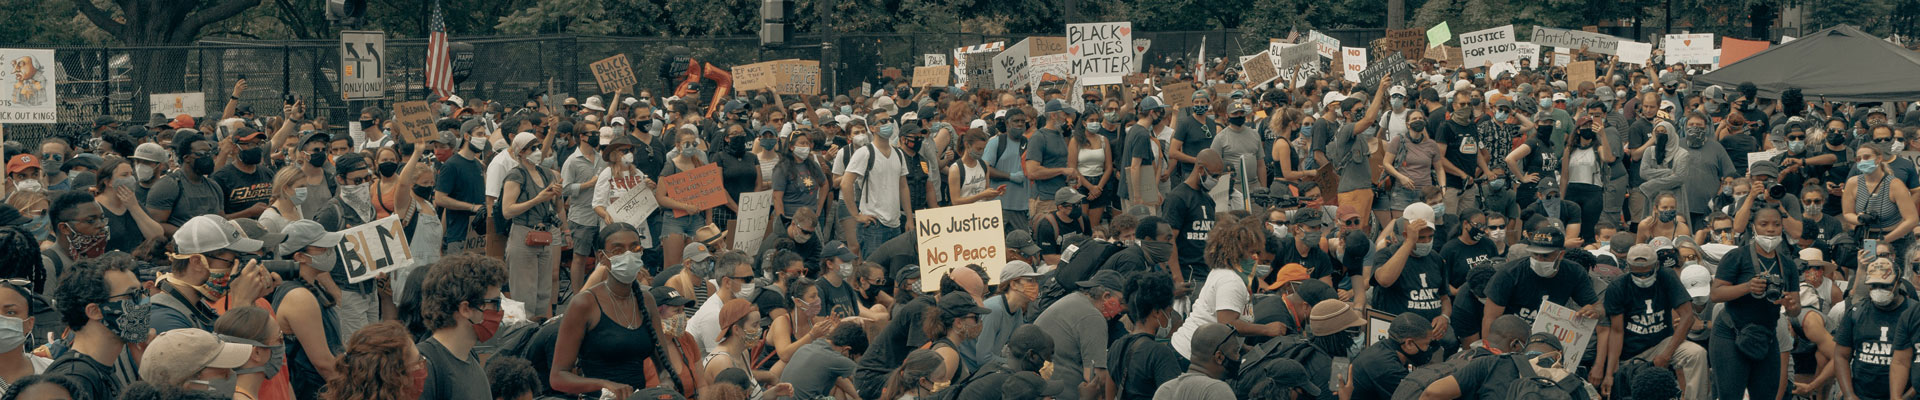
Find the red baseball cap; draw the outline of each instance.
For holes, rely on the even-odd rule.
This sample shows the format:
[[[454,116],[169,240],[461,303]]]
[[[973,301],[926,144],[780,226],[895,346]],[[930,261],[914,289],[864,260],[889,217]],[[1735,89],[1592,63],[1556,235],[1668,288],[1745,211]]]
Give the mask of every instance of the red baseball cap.
[[[42,165],[38,158],[30,154],[19,154],[8,159],[6,166],[8,173],[17,173],[22,172],[28,168],[41,168]]]
[[[194,119],[187,114],[181,114],[176,116],[172,122],[167,125],[175,129],[183,129],[195,127]]]

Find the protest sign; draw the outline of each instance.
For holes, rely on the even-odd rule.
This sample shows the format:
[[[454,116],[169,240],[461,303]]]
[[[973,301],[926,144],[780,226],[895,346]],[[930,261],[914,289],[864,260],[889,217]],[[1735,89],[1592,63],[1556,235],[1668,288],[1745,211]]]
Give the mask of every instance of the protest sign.
[[[1165,100],[1176,109],[1183,109],[1192,105],[1191,98],[1196,89],[1191,83],[1183,82],[1166,85],[1161,87],[1161,98]]]
[[[721,183],[721,171],[717,164],[710,163],[694,169],[667,176],[659,180],[659,186],[667,197],[693,205],[698,212],[724,205],[730,200],[727,193]],[[675,217],[682,217],[692,214],[684,210],[674,209]]]
[[[385,96],[384,69],[386,34],[382,31],[341,31],[341,66],[339,70],[340,89],[344,99],[351,100],[378,99]]]
[[[1441,45],[1452,39],[1452,34],[1448,26],[1447,22],[1443,21],[1425,32],[1428,43],[1427,47],[1432,47]]]
[[[895,80],[906,80],[908,79],[899,68],[889,67],[881,70],[881,76]],[[736,77],[736,83],[738,80]]]
[[[1621,40],[1613,36],[1586,31],[1576,31],[1539,26],[1535,26],[1530,37],[1531,43],[1543,46],[1549,46],[1570,49],[1585,49],[1586,51],[1610,55],[1617,55],[1617,45]]]
[[[1031,38],[1018,43],[995,55],[992,60],[992,70],[994,84],[993,88],[1000,89],[1008,89],[1026,82],[1026,71],[1030,54]]]
[[[967,73],[973,65],[969,64],[975,59],[965,56],[976,53],[988,53],[986,60],[979,63],[972,63],[984,69],[988,68],[986,63],[990,62],[991,54],[996,53],[1004,49],[1005,41],[957,48],[953,50],[953,71],[955,75],[953,86],[965,85],[970,77]],[[982,74],[989,74],[991,70],[985,70]]]
[[[1029,56],[1039,56],[1059,54],[1065,54],[1067,51],[1067,37],[1040,37],[1036,36],[1028,39],[1031,42],[1029,52]]]
[[[820,93],[821,71],[817,60],[790,59],[786,60],[773,61],[776,80],[774,88],[775,93],[781,95],[816,95]]]
[[[1310,31],[1305,42],[1301,42],[1314,44],[1317,54],[1322,57],[1331,59],[1339,57],[1341,44],[1338,39],[1325,35],[1317,31]]]
[[[1317,48],[1314,44],[1297,44],[1287,45],[1280,52],[1281,63],[1277,65],[1284,68],[1300,66],[1299,65],[1318,62]]]
[[[1142,64],[1145,59],[1144,55],[1151,47],[1151,39],[1134,39],[1133,42],[1134,48],[1133,71],[1137,72],[1142,70]]]
[[[1247,58],[1242,63],[1242,68],[1247,74],[1247,82],[1254,86],[1258,86],[1270,82],[1278,77],[1279,72],[1272,62],[1272,58],[1264,51]]]
[[[922,66],[933,66],[948,65],[946,55],[942,54],[925,54],[923,57],[923,62]]]
[[[1571,54],[1564,48],[1555,47],[1552,56],[1552,65],[1559,66],[1567,66],[1571,61]]]
[[[1697,34],[1672,34],[1664,35],[1660,48],[1664,51],[1665,59],[1668,64],[1713,64],[1719,55],[1719,50],[1714,47],[1713,34],[1709,33],[1699,33]]]
[[[1291,47],[1292,44],[1280,39],[1270,39],[1267,53],[1273,64],[1277,67],[1283,69],[1287,67],[1283,59],[1282,54],[1286,48]]]
[[[1556,303],[1543,301],[1534,315],[1532,333],[1547,333],[1558,338],[1566,349],[1585,349],[1593,337],[1598,320],[1590,318],[1581,318],[1575,315],[1575,310]],[[1585,354],[1583,351],[1567,351],[1563,353],[1565,357],[1565,365],[1579,365]]]
[[[1349,81],[1360,82],[1359,77],[1359,73],[1367,68],[1367,52],[1365,48],[1347,47],[1342,47],[1342,53],[1343,77]]]
[[[634,75],[628,57],[624,54],[619,54],[589,64],[601,91],[607,93],[617,92],[632,93],[632,86],[636,84],[637,80]]]
[[[1645,66],[1649,61],[1651,56],[1652,46],[1650,43],[1646,43],[1631,41],[1619,41],[1617,44],[1617,56],[1620,62]]]
[[[394,132],[407,143],[419,144],[430,141],[439,137],[435,124],[435,115],[429,102],[422,100],[396,103],[393,115]]]
[[[1524,59],[1529,60],[1530,65],[1536,67],[1541,66],[1539,59],[1540,47],[1536,44],[1525,42],[1516,42],[1519,54],[1515,61],[1519,59]]]
[[[1592,82],[1596,81],[1596,67],[1594,61],[1581,61],[1571,63],[1567,66],[1568,76],[1567,82],[1569,87],[1578,87],[1580,82]]]
[[[973,87],[989,87],[993,85],[992,66],[992,59],[998,52],[985,52],[969,53],[965,55],[968,66],[962,70],[956,70],[965,72],[966,82],[975,82]]]
[[[1091,85],[1117,84],[1125,74],[1133,72],[1132,67],[1135,55],[1132,50],[1131,22],[1108,22],[1106,23],[1071,24],[1067,25],[1067,50],[1070,66],[1069,73],[1084,80]]]
[[[181,93],[155,94],[149,96],[150,112],[154,114],[160,114],[170,119],[176,116],[184,114],[196,117],[206,115],[204,94],[199,92]]]
[[[345,270],[349,283],[357,283],[375,278],[379,274],[413,266],[414,262],[405,233],[404,226],[397,214],[341,231],[342,238],[335,250],[339,258],[337,265]]]
[[[1403,53],[1408,59],[1417,59],[1422,57],[1427,46],[1422,30],[1415,28],[1410,29],[1388,30],[1385,45],[1381,49],[1388,53]]]
[[[1039,88],[1043,82],[1064,82],[1070,79],[1068,54],[1063,53],[1052,55],[1029,57],[1027,69],[1027,85],[1032,93],[1037,96],[1040,92]]]
[[[1509,62],[1498,62],[1488,65],[1487,75],[1490,77],[1499,77],[1504,76],[1501,74],[1511,74],[1517,72],[1517,62],[1507,61]]]
[[[607,208],[610,222],[623,222],[634,226],[640,230],[643,244],[651,243],[650,234],[646,220],[659,206],[653,190],[647,186],[647,179],[641,176],[634,176],[611,178],[610,186],[615,189],[610,196]]]
[[[937,282],[953,268],[963,268],[970,264],[978,264],[985,270],[989,285],[1000,285],[1000,272],[1005,264],[1005,234],[999,200],[923,210],[914,213],[913,227],[916,231],[918,260],[920,265],[922,282]],[[920,285],[926,291],[937,290],[939,285]]]
[[[1317,62],[1311,62],[1294,67],[1292,78],[1293,87],[1298,88],[1303,87],[1315,79],[1321,76],[1323,72],[1321,63]]]
[[[739,210],[732,249],[744,251],[748,254],[758,254],[769,226],[769,219],[772,209],[772,190],[756,192],[742,193],[738,200]]]
[[[1461,47],[1465,57],[1464,62],[1467,67],[1477,67],[1492,63],[1512,61],[1518,56],[1519,50],[1515,42],[1512,25],[1471,32],[1460,35]]]
[[[913,75],[912,82],[912,87],[944,87],[949,85],[951,78],[950,67],[946,66],[927,66],[923,67],[916,67]]]
[[[773,61],[736,66],[731,69],[733,80],[733,89],[742,92],[770,89],[776,84]]]
[[[1757,41],[1743,40],[1731,38],[1723,38],[1721,45],[1721,52],[1718,66],[1722,67],[1727,66],[1763,51],[1769,48],[1769,42],[1763,41]]]
[[[1392,53],[1379,62],[1372,63],[1364,70],[1359,73],[1356,82],[1363,84],[1372,84],[1377,83],[1381,76],[1386,76],[1396,85],[1412,88],[1416,86],[1412,73],[1412,65],[1408,63],[1403,53]]]

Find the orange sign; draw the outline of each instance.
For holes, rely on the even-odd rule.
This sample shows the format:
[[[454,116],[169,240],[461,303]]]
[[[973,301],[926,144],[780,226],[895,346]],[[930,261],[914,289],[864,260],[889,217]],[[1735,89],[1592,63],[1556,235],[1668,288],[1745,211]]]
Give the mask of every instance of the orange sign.
[[[717,164],[710,163],[695,169],[667,176],[660,180],[658,185],[669,198],[690,203],[702,211],[727,204],[729,196],[722,185],[721,170]],[[676,217],[683,217],[691,213],[675,208],[674,213]]]
[[[1770,43],[1766,41],[1752,41],[1723,37],[1721,45],[1720,66],[1725,67],[1750,56],[1763,51],[1769,48]]]

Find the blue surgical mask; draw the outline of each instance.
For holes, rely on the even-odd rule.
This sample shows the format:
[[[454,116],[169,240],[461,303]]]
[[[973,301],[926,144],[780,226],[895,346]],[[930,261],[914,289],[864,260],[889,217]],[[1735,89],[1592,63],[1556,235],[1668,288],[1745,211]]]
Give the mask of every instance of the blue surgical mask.
[[[50,224],[49,218],[45,214],[32,218],[26,226],[38,241],[45,241],[52,240],[50,234],[49,228]]]
[[[1868,160],[1862,160],[1857,162],[1855,168],[1861,174],[1870,174],[1876,171],[1878,167],[1876,161],[1870,159]]]
[[[1790,141],[1787,146],[1790,152],[1797,153],[1804,151],[1804,142],[1799,140]]]
[[[840,107],[840,115],[850,115],[854,112],[850,105],[844,105]]]
[[[1494,116],[1494,120],[1498,122],[1504,122],[1507,118],[1507,113],[1504,111],[1497,111]]]
[[[1446,212],[1446,204],[1435,204],[1431,206],[1431,207],[1435,215],[1444,215]]]

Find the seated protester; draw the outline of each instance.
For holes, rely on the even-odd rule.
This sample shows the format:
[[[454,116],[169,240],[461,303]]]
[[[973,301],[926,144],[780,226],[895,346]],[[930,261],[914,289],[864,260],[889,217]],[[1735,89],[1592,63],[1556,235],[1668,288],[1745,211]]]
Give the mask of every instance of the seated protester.
[[[840,241],[832,241],[825,245],[822,256],[820,278],[816,283],[820,293],[821,309],[819,316],[839,318],[870,315],[866,312],[871,305],[863,305],[859,291],[854,288],[853,282],[866,279],[865,274],[856,274],[857,257]]]
[[[234,378],[232,370],[247,364],[255,347],[246,344],[226,342],[207,331],[194,328],[182,328],[157,334],[148,345],[142,359],[140,371],[142,381],[159,386],[175,387],[212,392],[218,396],[230,398],[233,394],[233,387],[229,386]]]
[[[231,309],[216,322],[214,332],[223,342],[244,344],[251,347],[252,352],[243,366],[232,369],[233,394],[254,399],[286,400],[294,397],[286,371],[284,359],[284,338],[277,323],[267,309],[251,306],[241,306]]]
[[[1464,283],[1454,295],[1454,299],[1451,304],[1453,318],[1457,318],[1468,323],[1452,324],[1454,335],[1463,343],[1472,343],[1480,339],[1481,331],[1481,324],[1474,322],[1483,320],[1484,304],[1489,292],[1488,286],[1498,271],[1499,266],[1481,266],[1473,269],[1466,273]]]
[[[1148,216],[1139,219],[1139,223],[1130,234],[1137,239],[1108,258],[1098,269],[1111,270],[1124,274],[1144,271],[1149,272],[1173,271],[1168,263],[1173,254],[1175,231],[1165,219],[1157,216]]]
[[[718,345],[720,333],[726,325],[719,322],[721,307],[728,301],[738,299],[751,303],[748,296],[753,294],[750,281],[757,275],[753,269],[753,260],[742,252],[730,251],[714,257],[714,267],[710,268],[711,275],[703,278],[712,282],[712,286],[716,288],[712,294],[688,320],[686,331],[694,335],[695,339],[699,341],[702,349],[715,349]],[[696,243],[690,243],[687,247],[691,250]]]
[[[1779,165],[1770,160],[1762,160],[1754,163],[1751,169],[1749,195],[1740,201],[1734,212],[1733,233],[1737,235],[1746,233],[1755,210],[1762,208],[1772,208],[1781,212],[1784,231],[1786,236],[1796,238],[1800,237],[1803,231],[1802,219],[1793,216],[1801,215],[1802,205],[1797,196],[1781,187],[1783,198],[1771,198],[1770,189],[1777,185],[1778,179],[1781,174]]]
[[[910,351],[920,348],[928,342],[922,327],[924,314],[930,310],[937,312],[933,296],[921,296],[914,300],[910,300],[891,310],[891,318],[887,320],[879,335],[872,338],[867,351],[859,359],[854,381],[860,398],[875,398],[886,388],[890,374],[908,357]],[[942,278],[936,294],[941,295],[963,290],[956,282]],[[927,351],[933,357],[936,369],[940,360],[937,354]],[[879,267],[869,268],[868,273],[879,273]],[[908,269],[915,274],[920,273],[916,267]]]
[[[752,370],[747,352],[749,345],[759,341],[765,329],[759,312],[749,300],[735,298],[729,300],[721,306],[717,322],[720,326],[715,347],[708,348],[706,356],[700,361],[702,370],[709,382],[718,382],[719,375],[724,371],[735,369],[752,372],[744,387],[749,394],[757,398],[764,392],[774,392],[772,388],[764,388],[760,382],[773,380],[773,374],[768,371]]]
[[[252,304],[270,290],[268,272],[255,261],[243,266],[238,264],[242,253],[253,253],[262,250],[263,242],[242,236],[237,227],[218,215],[201,215],[183,223],[174,235],[177,252],[169,255],[173,262],[172,275],[157,285],[157,293],[152,300],[154,307],[149,320],[156,333],[185,328],[211,329],[219,311],[212,304],[224,299],[229,304]]]
[[[1341,291],[1342,298],[1352,298],[1350,293],[1357,292],[1353,284],[1365,282],[1355,280],[1363,274],[1365,258],[1371,253],[1375,237],[1364,224],[1359,213],[1353,210],[1348,210],[1339,215],[1340,229],[1326,236],[1328,243],[1328,249],[1340,267],[1332,279],[1334,287]]]
[[[1054,340],[1041,328],[1031,325],[1026,325],[1015,330],[1012,337],[1002,350],[1010,358],[1001,358],[982,366],[980,370],[962,380],[956,380],[946,391],[958,390],[957,399],[970,400],[1001,399],[1009,394],[1002,390],[1002,384],[1009,381],[1013,376],[1039,372],[1052,359]],[[1049,383],[1040,377],[1042,386]]]
[[[1280,268],[1276,275],[1276,283],[1263,288],[1263,290],[1272,290],[1275,295],[1258,297],[1252,304],[1252,313],[1255,323],[1261,324],[1279,322],[1282,326],[1284,335],[1295,335],[1306,331],[1313,307],[1322,301],[1330,299],[1337,299],[1337,293],[1326,283],[1316,279],[1309,279],[1307,269],[1297,264],[1289,264]],[[1247,337],[1249,346],[1256,346],[1271,339],[1267,337]]]
[[[820,273],[833,271],[831,263],[823,263],[825,241],[815,234],[818,227],[817,212],[813,207],[794,209],[790,221],[780,224],[781,228],[772,230],[766,238],[760,256],[779,250],[790,251],[801,257],[809,276],[819,276]]]
[[[672,340],[661,345],[670,346],[668,350],[677,353],[680,360],[696,360],[702,357],[703,351],[698,341],[686,331],[687,317],[681,313],[683,308],[694,303],[691,299],[685,297],[671,287],[659,286],[651,289],[649,294],[653,299],[656,315],[661,316],[660,324],[665,336],[662,340]],[[669,379],[682,394],[694,393],[706,383],[704,374],[690,370],[686,373],[679,374],[676,380]],[[655,371],[650,371],[649,382],[659,382],[660,378]]]
[[[1234,218],[1222,215],[1220,224],[1213,227],[1205,247],[1207,264],[1218,274],[1209,274],[1194,300],[1190,313],[1169,340],[1177,351],[1190,340],[1197,329],[1210,324],[1226,324],[1234,326],[1236,331],[1248,336],[1280,336],[1283,331],[1281,323],[1255,324],[1240,316],[1251,314],[1251,289],[1245,276],[1256,274],[1256,254],[1265,244],[1265,222],[1259,218]]]
[[[1671,191],[1658,195],[1652,215],[1647,216],[1639,221],[1636,240],[1640,242],[1650,242],[1655,238],[1671,238],[1690,235],[1693,231],[1688,227],[1688,223],[1683,219],[1679,218],[1678,199]],[[1817,211],[1821,207],[1817,206],[1810,207]],[[1817,189],[1808,192],[1823,192]]]
[[[718,292],[717,284],[708,277],[714,273],[715,260],[705,244],[696,242],[684,244],[680,263],[664,267],[659,274],[654,275],[650,286],[671,287],[683,293],[692,295],[697,307],[686,309],[685,315],[691,317],[697,312],[698,308],[707,304],[712,295]]]
[[[1480,211],[1470,207],[1461,211],[1461,218],[1465,223],[1457,229],[1458,234],[1447,239],[1444,245],[1439,246],[1441,268],[1451,280],[1447,284],[1451,295],[1459,293],[1466,284],[1465,279],[1471,271],[1480,267],[1491,267],[1495,265],[1494,259],[1500,255],[1488,227],[1496,214]],[[1478,323],[1469,323],[1473,328],[1476,332]],[[1461,324],[1451,324],[1457,332]],[[1456,301],[1454,308],[1461,307]],[[1478,320],[1464,320],[1471,322]]]
[[[967,368],[971,370],[980,368],[1000,359],[1001,351],[1019,328],[1028,325],[1028,320],[1038,314],[1036,304],[1039,294],[1039,279],[1045,275],[1036,272],[1032,266],[1023,261],[1009,261],[1002,267],[999,293],[986,299],[981,305],[991,312],[980,318],[981,330],[977,338],[963,345],[961,354],[968,363]]]
[[[1597,318],[1600,314],[1597,296],[1585,269],[1563,257],[1569,252],[1563,245],[1566,239],[1559,228],[1542,220],[1527,236],[1526,251],[1528,258],[1510,260],[1495,276],[1488,286],[1487,300],[1481,323],[1483,332],[1499,315],[1515,314],[1531,322],[1543,302],[1551,302],[1577,309],[1576,314],[1586,318]]]
[[[865,329],[858,322],[839,322],[829,336],[804,344],[789,357],[779,381],[791,384],[797,397],[803,399],[815,399],[840,394],[851,397],[856,391],[851,380],[856,367],[853,359],[866,351],[868,343]]]
[[[1319,208],[1302,208],[1294,212],[1287,226],[1291,239],[1273,261],[1274,265],[1300,264],[1310,272],[1310,277],[1330,285],[1337,283],[1334,279],[1338,272],[1339,266],[1326,250],[1327,241],[1323,240],[1331,229],[1327,228]]]
[[[1070,234],[1091,234],[1090,222],[1082,216],[1080,204],[1086,196],[1072,187],[1062,187],[1053,194],[1052,200],[1040,202],[1034,212],[1036,216],[1031,221],[1034,239],[1041,248],[1041,269],[1057,268],[1061,263],[1061,255],[1069,245],[1065,239]]]
[[[865,256],[866,260],[877,264],[884,268],[889,275],[897,275],[898,271],[909,265],[917,265],[919,256],[917,250],[918,243],[917,230],[910,229],[902,234],[891,236],[887,240],[870,245],[873,249],[872,253]],[[880,285],[888,290],[892,289],[891,285]]]
[[[1431,208],[1422,203],[1414,203],[1405,213],[1405,218],[1392,221],[1389,228],[1382,233],[1390,235],[1386,246],[1369,256],[1370,285],[1374,286],[1370,304],[1372,308],[1394,315],[1406,312],[1413,312],[1431,321],[1440,334],[1435,338],[1443,339],[1452,333],[1449,327],[1451,310],[1451,297],[1446,295],[1448,278],[1433,250],[1435,231],[1429,220],[1433,215]],[[1447,346],[1454,340],[1442,340],[1442,346]]]
[[[500,303],[502,296],[500,287],[506,282],[506,272],[502,262],[482,254],[467,253],[444,258],[430,267],[427,278],[422,287],[422,311],[433,335],[417,344],[418,352],[431,372],[422,389],[420,399],[492,399],[489,386],[473,384],[487,380],[482,361],[474,347],[492,338],[497,331],[503,314]]]
[[[1393,398],[1398,384],[1412,368],[1425,365],[1436,357],[1441,347],[1435,342],[1434,325],[1425,318],[1411,311],[1397,315],[1388,328],[1388,338],[1363,348],[1360,352],[1352,357],[1348,398],[1356,400],[1383,399]]]
[[[1609,361],[1601,368],[1605,376],[1613,376],[1623,362],[1622,358],[1648,360],[1656,367],[1677,369],[1685,379],[1687,388],[1698,388],[1705,380],[1708,366],[1704,347],[1686,340],[1686,329],[1675,329],[1676,326],[1690,326],[1694,318],[1690,296],[1674,270],[1659,267],[1655,250],[1651,245],[1641,244],[1632,246],[1625,257],[1627,275],[1613,279],[1602,297],[1610,323],[1607,337],[1613,344],[1603,348],[1610,352],[1599,359]],[[1602,386],[1601,391],[1611,390]]]
[[[1529,323],[1515,315],[1504,315],[1497,318],[1490,329],[1481,339],[1465,346],[1469,349],[1452,359],[1476,359],[1486,356],[1522,352],[1529,335],[1531,335],[1531,327]]]
[[[1731,215],[1715,212],[1707,216],[1708,224],[1693,236],[1700,245],[1714,244],[1733,245],[1738,245],[1740,236],[1733,231],[1734,221]],[[1705,240],[1698,239],[1703,237]]]
[[[1782,352],[1770,349],[1776,343],[1764,340],[1766,329],[1782,325],[1779,318],[1784,305],[1795,304],[1799,289],[1799,267],[1791,255],[1783,252],[1781,215],[1778,210],[1762,208],[1757,214],[1754,225],[1754,238],[1721,256],[1718,268],[1714,273],[1710,298],[1715,302],[1724,304],[1724,312],[1714,317],[1710,342],[1715,343],[1734,343],[1737,337],[1746,336],[1744,346],[1710,346],[1709,351],[1716,391],[1723,394],[1746,392],[1760,394],[1778,392]],[[1781,294],[1778,299],[1768,298],[1769,287]],[[1781,284],[1778,288],[1768,283],[1770,278]]]
[[[1160,385],[1153,395],[1154,400],[1194,399],[1217,400],[1237,399],[1231,387],[1224,379],[1236,379],[1239,373],[1238,368],[1241,364],[1244,351],[1244,343],[1233,327],[1225,324],[1209,324],[1196,331],[1190,343],[1192,347],[1188,353],[1194,356],[1188,371],[1173,378]]]
[[[38,297],[23,286],[19,286],[7,281],[0,281],[0,318],[0,339],[0,369],[0,393],[8,392],[11,383],[16,383],[31,375],[44,372],[53,361],[34,354],[26,345],[31,339],[36,317],[30,313],[32,298]]]
[[[877,398],[884,399],[912,399],[931,398],[939,385],[935,380],[935,376],[943,373],[941,359],[933,350],[921,349],[910,353],[904,358],[899,367],[887,373],[887,381],[883,390]],[[703,395],[701,399],[708,399]]]
[[[1050,383],[1036,372],[1030,371],[1024,371],[1010,374],[998,388],[1001,398],[1007,400],[1039,400],[1056,398],[1061,393],[1065,392],[1066,388]]]
[[[338,260],[335,248],[341,242],[342,234],[328,232],[315,221],[299,220],[288,224],[282,231],[287,237],[274,249],[279,258],[299,263],[299,280],[283,280],[268,296],[274,308],[274,317],[286,330],[283,345],[286,349],[289,380],[298,399],[309,400],[317,396],[327,381],[340,376],[337,356],[344,348],[348,334],[338,331],[337,317],[332,306],[337,301],[339,290],[329,275]],[[417,299],[418,286],[411,291]],[[426,274],[413,274],[423,280]],[[418,311],[417,301],[413,311]]]
[[[1673,371],[1661,368],[1642,368],[1640,373],[1634,376],[1627,382],[1616,382],[1616,384],[1629,384],[1632,391],[1624,393],[1632,398],[1667,399],[1681,398],[1682,390],[1674,384],[1678,378]]]
[[[132,368],[131,355],[127,350],[127,344],[145,342],[149,335],[148,319],[138,317],[149,313],[150,306],[139,279],[133,270],[136,261],[126,253],[112,252],[100,258],[80,262],[60,278],[59,288],[52,296],[66,326],[73,332],[70,348],[45,369],[44,373],[69,379],[80,386],[80,391],[73,394],[75,398],[115,398],[133,377],[124,380],[116,375],[116,368]]]
[[[1042,312],[1033,324],[1051,333],[1054,343],[1053,371],[1050,380],[1069,387],[1077,387],[1084,382],[1105,382],[1108,372],[1103,361],[1107,359],[1108,334],[1107,323],[1118,317],[1124,307],[1112,307],[1116,303],[1120,303],[1124,297],[1125,284],[1123,279],[1114,271],[1098,271],[1091,279],[1077,283],[1082,290],[1067,295]],[[1071,391],[1062,395],[1062,400],[1076,400],[1079,393]]]
[[[1437,381],[1422,394],[1421,398],[1427,400],[1439,400],[1463,398],[1476,399],[1494,399],[1517,398],[1513,390],[1533,385],[1514,385],[1515,381],[1535,378],[1556,383],[1551,387],[1541,387],[1537,390],[1561,390],[1569,399],[1584,400],[1598,400],[1599,396],[1588,383],[1579,379],[1562,362],[1564,358],[1561,341],[1548,333],[1535,333],[1528,338],[1525,353],[1507,352],[1501,355],[1474,359],[1450,375]]]
[[[1536,217],[1543,217],[1547,219],[1558,221],[1563,224],[1566,240],[1565,247],[1575,249],[1583,248],[1585,243],[1579,234],[1584,229],[1591,229],[1595,227],[1583,227],[1579,218],[1582,209],[1579,204],[1560,197],[1558,189],[1549,185],[1544,190],[1540,191],[1540,200],[1522,210],[1519,217],[1519,221],[1534,221]],[[1558,204],[1558,207],[1548,207],[1553,204]]]
[[[964,293],[950,293],[939,297],[938,301],[939,311],[938,315],[928,315],[923,323],[923,329],[930,340],[928,348],[935,350],[943,359],[943,373],[936,375],[936,382],[949,383],[956,377],[963,377],[969,375],[973,369],[966,366],[959,353],[961,345],[977,336],[981,316],[990,312],[970,296]],[[958,268],[953,272],[970,271],[970,269]]]
[[[1912,342],[1907,335],[1913,321],[1909,311],[1915,307],[1906,299],[1908,290],[1900,289],[1893,259],[1879,258],[1868,264],[1861,273],[1863,284],[1868,294],[1865,302],[1852,304],[1844,316],[1835,321],[1834,345],[1825,350],[1831,360],[1847,360],[1839,365],[1841,388],[1847,398],[1891,398],[1896,391],[1904,392],[1908,379],[1894,379],[1908,376],[1912,363]]]
[[[1848,232],[1840,217],[1826,214],[1820,210],[1829,199],[1826,191],[1818,187],[1810,186],[1802,194],[1803,213],[1795,216],[1803,225],[1802,233],[1794,243],[1796,248],[1817,248],[1825,253],[1836,254],[1835,238]]]
[[[521,358],[508,356],[495,356],[488,361],[486,369],[490,391],[494,395],[493,400],[513,400],[531,398],[542,392],[537,374],[529,361]]]
[[[0,395],[0,399],[10,400],[21,399],[74,399],[85,398],[84,384],[62,375],[38,374],[24,376],[9,386],[20,388],[16,390],[7,390],[4,395]],[[125,398],[133,395],[128,395],[120,398]],[[148,387],[152,385],[141,385]]]
[[[1137,273],[1130,275],[1125,292],[1128,319],[1133,322],[1129,334],[1114,341],[1107,353],[1106,368],[1112,372],[1113,385],[1107,387],[1111,397],[1121,399],[1148,399],[1163,384],[1185,372],[1188,361],[1180,356],[1170,345],[1155,340],[1157,332],[1173,322],[1173,289],[1170,275],[1157,273]]]
[[[567,303],[564,314],[573,316],[562,320],[551,360],[558,368],[550,369],[548,378],[553,389],[569,393],[594,393],[604,390],[626,394],[637,388],[656,386],[660,376],[680,377],[690,373],[679,354],[671,351],[661,336],[663,325],[652,297],[640,289],[639,281],[644,269],[639,252],[627,252],[628,248],[640,242],[637,233],[629,224],[615,222],[604,228],[595,228],[594,241],[612,245],[604,250],[595,250],[607,264],[607,279],[585,286],[586,290]],[[581,243],[576,246],[592,248],[601,246]]]

